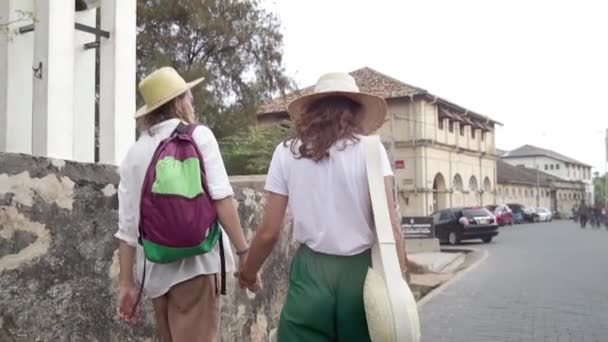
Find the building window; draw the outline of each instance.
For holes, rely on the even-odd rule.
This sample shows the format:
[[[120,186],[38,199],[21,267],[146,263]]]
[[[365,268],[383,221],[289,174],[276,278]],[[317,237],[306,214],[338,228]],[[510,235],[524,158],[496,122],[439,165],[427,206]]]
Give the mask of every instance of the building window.
[[[465,135],[464,131],[465,133],[464,125],[462,124],[459,125],[460,135],[463,136]]]
[[[462,191],[463,189],[463,181],[460,175],[458,174],[457,174],[454,176],[453,185],[454,190],[458,191]]]
[[[453,121],[449,121],[448,128],[449,126],[449,132],[452,133],[454,132],[454,123]]]
[[[474,192],[478,191],[478,185],[477,180],[475,176],[471,176],[471,177],[469,181],[469,189]]]
[[[550,166],[550,170],[554,170],[554,164],[551,164]]]
[[[558,164],[556,164],[556,170],[560,170],[560,165]]]
[[[482,131],[481,134],[481,141],[485,141],[485,132]]]
[[[476,129],[473,127],[471,127],[471,136],[474,140],[476,136]]]
[[[439,118],[438,123],[438,128],[441,130],[445,129],[444,128],[444,120],[441,118]]]
[[[546,170],[548,170],[548,166],[546,163],[544,166],[545,171]]]

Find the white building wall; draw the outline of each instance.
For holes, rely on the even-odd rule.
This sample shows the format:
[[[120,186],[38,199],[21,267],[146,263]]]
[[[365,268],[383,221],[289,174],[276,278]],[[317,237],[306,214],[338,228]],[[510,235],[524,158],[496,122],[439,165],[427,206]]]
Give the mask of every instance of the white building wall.
[[[76,22],[95,27],[95,10],[75,13],[74,0],[0,0],[0,22],[13,21],[19,18],[18,10],[35,14],[35,30],[19,34],[17,28],[33,23],[25,21],[17,22],[9,27],[10,35],[0,34],[0,152],[15,152],[88,162],[95,161],[95,49],[85,50],[84,44],[95,41],[95,35],[73,29]],[[95,4],[101,4],[103,16],[102,30],[110,31],[111,39],[101,38],[101,84],[100,153],[102,162],[118,164],[135,138],[135,72],[136,0],[104,0]],[[34,76],[33,68],[40,67],[40,75]]]
[[[15,33],[19,27],[32,24],[33,20],[18,21],[9,26],[9,34],[0,34],[0,151],[28,154],[32,152],[32,134],[31,130],[32,122],[32,73],[34,37],[34,32],[22,34]],[[0,0],[0,22],[12,22],[22,18],[18,11],[33,13],[34,9],[34,0]]]
[[[94,162],[95,150],[95,49],[91,49],[85,50],[84,44],[94,42],[95,36],[89,33],[79,31],[75,30],[74,61],[74,106],[73,159],[82,162]],[[76,13],[75,21],[79,23],[94,27],[96,20],[96,9]]]

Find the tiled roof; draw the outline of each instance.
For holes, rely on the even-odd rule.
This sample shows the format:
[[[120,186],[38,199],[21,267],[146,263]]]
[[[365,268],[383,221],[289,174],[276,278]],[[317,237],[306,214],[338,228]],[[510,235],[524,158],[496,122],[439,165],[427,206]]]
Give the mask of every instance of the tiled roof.
[[[450,108],[450,110],[461,111],[459,118],[465,118],[470,117],[485,123],[499,123],[487,117],[469,110],[430,93],[424,89],[413,86],[398,80],[368,67],[365,67],[349,73],[356,81],[361,91],[388,99],[400,98],[417,95],[423,95],[430,99]],[[259,107],[258,115],[278,113],[286,113],[287,105],[292,101],[301,96],[307,95],[313,92],[315,86],[310,86],[279,97]]]
[[[404,97],[415,94],[426,93],[424,89],[418,88],[399,81],[389,76],[383,74],[368,67],[364,67],[350,73],[357,83],[361,91],[367,93],[382,97],[386,99]],[[258,111],[258,114],[263,114],[285,112],[289,103],[300,96],[311,94],[315,86],[310,86],[305,88],[298,90],[284,96],[278,97],[266,104],[262,105]]]
[[[559,181],[562,179],[540,171],[528,168],[514,166],[500,160],[497,160],[497,182],[500,184],[507,184],[514,183],[518,184],[535,185],[537,184],[537,173],[538,175],[538,182],[540,186],[549,186],[551,181]]]
[[[590,165],[581,162],[551,150],[545,149],[530,145],[525,145],[513,150],[508,152],[501,157],[504,158],[516,158],[523,157],[544,156],[548,157],[568,163],[581,165],[591,167]]]
[[[500,157],[501,157],[508,152],[505,150],[500,149],[496,149],[496,154]]]

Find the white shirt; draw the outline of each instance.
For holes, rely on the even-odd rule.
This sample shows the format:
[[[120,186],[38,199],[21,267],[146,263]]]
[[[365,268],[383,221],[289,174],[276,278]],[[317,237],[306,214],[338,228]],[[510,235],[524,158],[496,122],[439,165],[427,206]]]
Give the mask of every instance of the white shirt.
[[[130,149],[120,168],[120,182],[118,190],[119,206],[119,228],[114,236],[136,248],[136,272],[137,282],[142,280],[144,255],[142,246],[138,244],[139,205],[142,187],[146,172],[154,153],[160,142],[170,136],[179,123],[179,119],[169,119],[154,126],[142,134],[138,140]],[[170,264],[156,264],[148,260],[146,262],[146,278],[144,283],[146,294],[153,299],[164,294],[174,285],[202,274],[212,274],[220,272],[219,243],[213,250],[203,255],[187,258]],[[210,195],[215,200],[223,199],[234,194],[226,172],[216,139],[210,129],[203,126],[198,126],[193,133],[193,139],[197,143],[203,158]],[[232,272],[236,269],[228,237],[222,230],[226,265],[226,272]]]
[[[334,255],[354,255],[362,252],[371,247],[375,239],[366,169],[364,143],[360,141],[355,143],[338,142],[330,150],[330,157],[317,163],[309,159],[297,159],[291,151],[290,144],[277,146],[268,172],[265,190],[289,197],[289,205],[294,221],[294,239],[317,252]],[[393,175],[384,145],[379,143],[383,160],[382,169],[385,176]]]

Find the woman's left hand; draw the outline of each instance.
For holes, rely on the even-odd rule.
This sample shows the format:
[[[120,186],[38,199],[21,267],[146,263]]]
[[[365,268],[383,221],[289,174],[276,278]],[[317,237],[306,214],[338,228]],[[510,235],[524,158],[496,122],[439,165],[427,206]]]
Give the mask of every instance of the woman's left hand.
[[[262,285],[261,280],[259,274],[249,274],[241,270],[238,275],[239,281],[239,286],[243,289],[248,289],[253,292],[257,292],[262,289]]]

